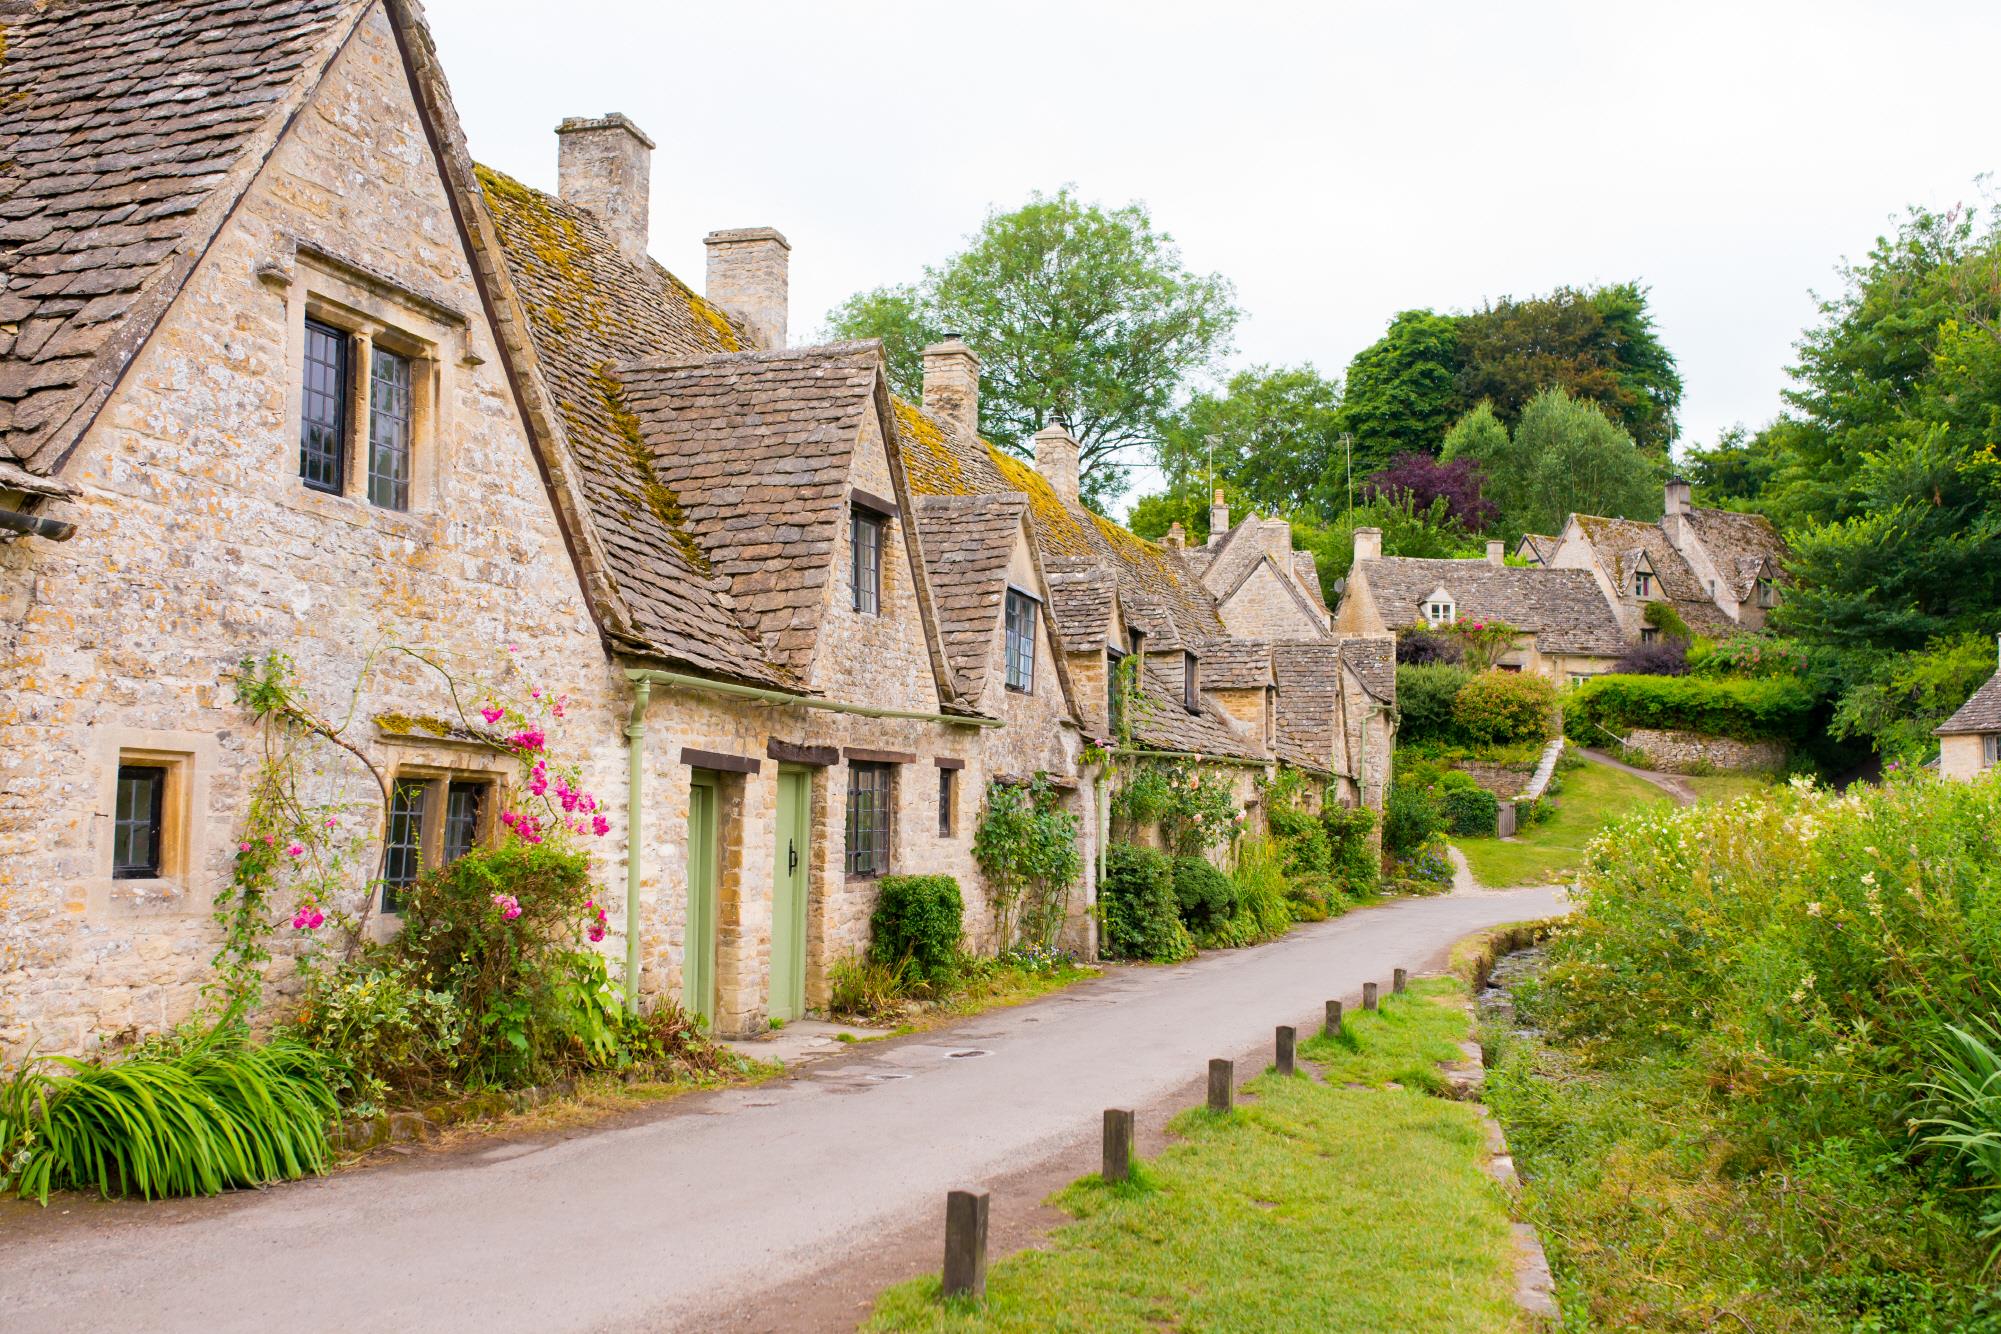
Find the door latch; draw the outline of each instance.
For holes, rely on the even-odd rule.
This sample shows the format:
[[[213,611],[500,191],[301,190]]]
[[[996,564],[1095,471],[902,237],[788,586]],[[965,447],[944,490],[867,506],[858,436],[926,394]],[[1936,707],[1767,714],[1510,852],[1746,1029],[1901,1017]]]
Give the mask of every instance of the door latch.
[[[788,864],[787,868],[788,874],[797,871],[799,860],[795,840],[788,840]]]

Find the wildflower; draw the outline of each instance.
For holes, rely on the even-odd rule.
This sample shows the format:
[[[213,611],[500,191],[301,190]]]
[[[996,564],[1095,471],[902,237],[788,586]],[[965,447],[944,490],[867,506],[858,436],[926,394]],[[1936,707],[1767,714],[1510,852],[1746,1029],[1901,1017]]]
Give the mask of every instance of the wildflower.
[[[592,831],[595,836],[602,837],[609,833],[610,826],[608,821],[603,815],[596,815],[592,821]]]
[[[542,698],[542,691],[540,687],[531,688],[530,694],[531,698],[538,700]]]
[[[1871,871],[1865,873],[1861,878],[1861,883],[1866,886],[1874,886],[1877,882],[1875,873]]]
[[[504,716],[504,709],[496,706],[488,706],[480,708],[480,714],[489,727],[499,723]]]
[[[336,824],[336,818],[332,816],[327,816],[324,821],[325,828],[333,828]]]
[[[291,857],[296,858],[303,856],[305,849],[301,843],[294,841],[287,846],[285,850],[286,854]]]
[[[1817,917],[1821,915],[1823,906],[1819,901],[1813,901],[1806,904],[1806,911],[1808,915]]]
[[[239,853],[245,853],[251,851],[253,844],[247,841],[239,843]]]

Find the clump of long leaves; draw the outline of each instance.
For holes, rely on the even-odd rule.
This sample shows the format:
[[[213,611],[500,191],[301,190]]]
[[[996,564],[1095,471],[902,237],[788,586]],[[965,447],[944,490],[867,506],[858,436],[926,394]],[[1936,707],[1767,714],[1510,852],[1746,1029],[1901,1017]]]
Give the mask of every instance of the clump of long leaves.
[[[329,1131],[337,1105],[325,1068],[311,1048],[282,1032],[266,1043],[253,1042],[244,1025],[231,1014],[210,1028],[159,1039],[116,1061],[88,1061],[62,1056],[33,1057],[0,1088],[0,1190],[12,1188],[45,1202],[53,1189],[95,1189],[107,1196],[211,1195],[229,1187],[250,1187],[325,1171],[330,1155]]]
[[[2001,1030],[1983,1016],[1974,1016],[1971,1022],[1978,1032],[1954,1025],[1947,1026],[1946,1037],[1935,1045],[1938,1067],[1935,1078],[1922,1087],[1930,1097],[1933,1114],[1919,1123],[1935,1128],[1923,1142],[1950,1151],[1978,1190],[1990,1193],[1980,1216],[1982,1240],[2001,1239],[2001,1202],[1991,1192],[2001,1191],[2001,1053]],[[1988,1261],[2001,1254],[2000,1240]]]

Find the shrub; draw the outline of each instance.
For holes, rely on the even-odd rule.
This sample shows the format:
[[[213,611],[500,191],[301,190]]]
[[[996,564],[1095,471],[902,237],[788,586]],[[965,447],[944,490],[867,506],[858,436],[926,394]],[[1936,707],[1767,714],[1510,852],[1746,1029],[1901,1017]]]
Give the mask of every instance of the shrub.
[[[1453,833],[1462,836],[1492,836],[1497,832],[1498,800],[1495,794],[1477,786],[1456,787],[1444,793],[1441,804],[1446,823]]]
[[[1069,891],[1081,873],[1077,817],[1062,807],[1059,793],[1040,773],[1029,785],[990,782],[974,836],[972,852],[982,871],[993,903],[998,944],[1003,950],[1018,944],[1052,948],[1068,915]]]
[[[1399,741],[1413,743],[1431,741],[1450,742],[1458,739],[1459,729],[1454,718],[1454,704],[1460,692],[1473,678],[1473,674],[1461,666],[1439,664],[1399,666],[1396,672]]]
[[[1296,922],[1310,922],[1326,920],[1333,913],[1333,906],[1338,889],[1324,877],[1288,877],[1285,882],[1284,899],[1289,918]]]
[[[1375,813],[1363,806],[1349,807],[1333,804],[1324,809],[1321,816],[1330,851],[1329,868],[1338,888],[1354,898],[1373,896],[1380,888],[1380,854],[1371,845],[1369,836],[1375,825]]]
[[[1396,662],[1398,666],[1457,665],[1464,663],[1465,653],[1464,646],[1456,637],[1435,633],[1423,628],[1411,628],[1399,634],[1396,639]]]
[[[1680,640],[1686,645],[1693,637],[1689,627],[1671,603],[1664,600],[1649,600],[1643,611],[1643,623],[1660,631],[1663,639]]]
[[[1434,843],[1418,849],[1410,857],[1397,861],[1392,869],[1392,889],[1402,894],[1427,895],[1442,893],[1450,890],[1453,877],[1453,868],[1441,845]]]
[[[913,980],[936,984],[948,981],[958,958],[963,926],[963,904],[957,880],[947,875],[883,876],[871,922],[870,957],[880,964],[899,964],[907,961]]]
[[[338,1107],[321,1058],[300,1039],[282,1032],[265,1044],[254,1043],[233,1013],[211,1028],[156,1039],[116,1062],[49,1057],[30,1059],[0,1090],[0,1190],[10,1186],[45,1203],[51,1189],[95,1189],[105,1196],[139,1195],[143,1198],[216,1194],[225,1188],[258,1186],[324,1171],[330,1156],[328,1130]]]
[[[1278,851],[1268,839],[1256,838],[1242,841],[1238,849],[1237,864],[1233,878],[1235,902],[1234,913],[1199,937],[1205,945],[1236,947],[1253,945],[1282,935],[1293,922],[1287,903],[1287,885]]]
[[[1794,680],[1773,678],[1746,679],[1699,676],[1680,677],[1605,675],[1586,681],[1572,693],[1566,713],[1566,727],[1581,744],[1591,744],[1597,727],[1620,733],[1636,727],[1688,731],[1745,740],[1791,740],[1800,737],[1810,720],[1816,703],[1812,691]]]
[[[1633,645],[1614,665],[1614,673],[1628,675],[1684,676],[1689,673],[1688,642],[1681,639],[1667,639]]]
[[[457,1067],[465,1017],[452,994],[424,987],[409,966],[371,953],[340,964],[330,974],[309,973],[303,1004],[296,1021],[296,1032],[303,1041],[326,1055],[331,1083],[343,1107],[365,1116],[381,1112],[396,1092],[421,1093],[448,1081]]]
[[[1238,892],[1231,879],[1202,857],[1182,856],[1173,859],[1172,872],[1175,897],[1181,920],[1199,940],[1233,916],[1237,910]]]
[[[1547,821],[1554,812],[1553,803],[1545,798],[1519,799],[1515,802],[1517,830],[1526,830]]]
[[[1809,665],[1806,653],[1792,641],[1755,634],[1741,634],[1705,647],[1697,643],[1689,652],[1690,671],[1703,675],[1731,675],[1751,677],[1796,677],[1806,674]]]
[[[1453,720],[1460,731],[1475,744],[1506,744],[1545,740],[1553,734],[1556,698],[1554,688],[1543,677],[1522,673],[1491,671],[1476,676],[1459,691],[1453,702]]]
[[[1408,859],[1432,841],[1444,829],[1444,817],[1437,798],[1423,783],[1400,779],[1392,784],[1386,796],[1383,832],[1384,851],[1393,859],[1400,861]]]
[[[829,1011],[839,1016],[867,1019],[885,1018],[900,1013],[909,999],[906,970],[901,961],[885,962],[861,952],[836,961],[829,971]]]
[[[1104,951],[1108,957],[1140,961],[1171,962],[1189,957],[1194,951],[1193,942],[1181,920],[1176,900],[1172,861],[1164,854],[1152,849],[1117,844],[1107,850],[1105,879],[1100,889]]]

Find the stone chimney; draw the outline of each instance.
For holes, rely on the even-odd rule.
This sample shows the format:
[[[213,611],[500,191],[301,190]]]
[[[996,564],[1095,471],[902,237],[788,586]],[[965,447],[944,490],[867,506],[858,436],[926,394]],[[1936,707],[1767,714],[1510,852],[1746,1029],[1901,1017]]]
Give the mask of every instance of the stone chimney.
[[[1186,546],[1186,532],[1178,520],[1172,522],[1168,531],[1162,542],[1163,546],[1176,551],[1184,550]]]
[[[1213,494],[1210,516],[1210,525],[1207,544],[1212,546],[1217,544],[1230,529],[1230,510],[1221,488],[1216,488]]]
[[[922,397],[924,410],[938,420],[969,435],[977,435],[979,411],[980,359],[958,336],[950,334],[942,341],[924,349]]]
[[[1263,549],[1285,572],[1290,573],[1290,559],[1292,552],[1292,537],[1290,524],[1285,518],[1266,518],[1260,525],[1259,532]]]
[[[1670,477],[1665,484],[1664,493],[1664,513],[1668,515],[1685,515],[1691,507],[1692,487],[1687,480],[1677,477]]]
[[[656,144],[623,114],[613,113],[599,118],[571,117],[559,123],[558,193],[563,200],[593,212],[622,251],[633,262],[644,262],[648,252],[650,158]]]
[[[1382,554],[1382,529],[1374,527],[1362,527],[1354,530],[1354,542],[1353,553],[1355,562],[1380,559]]]
[[[1489,540],[1486,544],[1486,559],[1489,564],[1502,567],[1505,563],[1505,542],[1498,540]]]
[[[1047,482],[1060,498],[1071,503],[1080,503],[1080,446],[1065,427],[1059,424],[1052,424],[1035,433],[1034,440],[1035,471]]]
[[[778,350],[786,347],[788,324],[789,241],[770,226],[713,231],[704,238],[707,250],[706,299],[744,321],[762,350]]]

